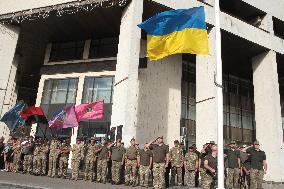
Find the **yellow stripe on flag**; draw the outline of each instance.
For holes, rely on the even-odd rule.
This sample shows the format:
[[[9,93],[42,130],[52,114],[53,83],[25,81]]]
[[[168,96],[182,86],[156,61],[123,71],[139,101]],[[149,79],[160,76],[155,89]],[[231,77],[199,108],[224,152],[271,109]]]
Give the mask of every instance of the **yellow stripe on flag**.
[[[207,30],[202,29],[190,28],[183,29],[185,30],[173,32],[167,35],[159,36],[154,36],[148,35],[147,40],[147,57],[151,60],[155,60],[163,58],[169,55],[181,53],[185,53],[198,54],[207,55],[209,52],[208,41],[208,37]]]

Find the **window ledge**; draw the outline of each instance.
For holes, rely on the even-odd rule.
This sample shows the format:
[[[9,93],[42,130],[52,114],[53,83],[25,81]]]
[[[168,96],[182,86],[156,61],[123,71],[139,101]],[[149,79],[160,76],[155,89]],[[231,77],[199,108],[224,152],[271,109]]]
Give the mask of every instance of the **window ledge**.
[[[117,57],[108,57],[106,58],[101,58],[85,59],[74,60],[60,61],[52,61],[44,63],[44,65],[48,66],[62,64],[66,64],[81,63],[95,62],[108,61],[113,60],[117,60]]]

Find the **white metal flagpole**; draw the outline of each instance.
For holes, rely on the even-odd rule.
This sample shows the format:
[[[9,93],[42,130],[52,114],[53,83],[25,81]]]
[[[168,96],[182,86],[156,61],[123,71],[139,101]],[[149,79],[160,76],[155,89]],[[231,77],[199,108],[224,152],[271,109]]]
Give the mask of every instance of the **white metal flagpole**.
[[[222,68],[221,47],[221,39],[220,18],[220,13],[219,0],[215,0],[215,22],[216,40],[215,53],[216,51],[215,57],[216,55],[216,76],[217,96],[217,119],[218,135],[217,133],[218,138],[217,142],[218,146],[218,189],[224,189],[224,162],[223,131],[223,98],[222,77]]]

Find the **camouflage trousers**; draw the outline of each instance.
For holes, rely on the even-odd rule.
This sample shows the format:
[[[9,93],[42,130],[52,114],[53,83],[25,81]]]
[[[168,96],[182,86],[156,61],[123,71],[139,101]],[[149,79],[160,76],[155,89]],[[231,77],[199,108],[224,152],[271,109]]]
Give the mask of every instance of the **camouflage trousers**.
[[[181,186],[182,184],[182,168],[180,167],[173,166],[171,169],[171,185],[173,186],[177,186],[175,185]],[[177,177],[177,183],[176,180],[176,175]]]
[[[125,182],[130,182],[135,183],[137,175],[137,160],[127,160],[127,161],[125,165]]]
[[[45,175],[47,171],[47,157],[49,156],[46,155],[42,155],[40,159],[41,165],[42,170],[41,171],[42,175]]]
[[[165,187],[165,163],[153,163],[153,188],[156,189],[164,189]]]
[[[228,189],[239,188],[239,178],[240,170],[237,168],[227,168],[227,172],[226,185]]]
[[[215,184],[214,180],[215,181],[213,177],[206,172],[205,172],[203,176],[204,177],[202,182],[201,185],[202,189],[210,189],[215,188]]]
[[[20,158],[21,154],[19,153],[15,153],[13,157],[13,170],[12,168],[13,172],[15,172],[19,171],[20,167]]]
[[[143,186],[148,187],[149,179],[150,170],[149,166],[146,166],[140,165],[139,171],[140,179],[140,186]]]
[[[77,180],[79,175],[80,163],[80,159],[74,158],[72,158],[71,163],[72,175],[72,179],[73,179]]]
[[[58,176],[60,177],[64,176],[62,177],[65,177],[67,176],[68,162],[68,157],[60,157],[59,160],[59,167]]]
[[[264,170],[251,169],[250,172],[250,189],[262,189],[262,185],[264,174]]]
[[[41,169],[40,160],[40,156],[36,155],[34,156],[33,157],[33,173],[35,174],[39,174],[39,170]]]
[[[58,156],[49,156],[49,165],[48,176],[50,177],[54,177],[56,174],[57,162]]]
[[[121,166],[121,162],[117,161],[112,161],[112,166],[111,170],[112,174],[112,181],[116,183],[119,183],[120,182]]]
[[[107,160],[105,159],[99,159],[97,165],[97,182],[106,182],[107,172]]]
[[[24,156],[23,167],[23,171],[26,172],[31,173],[32,171],[33,156],[34,155],[26,155]]]
[[[185,185],[189,187],[195,187],[195,176],[196,172],[193,170],[186,170],[185,172],[185,176],[184,181]]]
[[[85,176],[85,180],[91,180],[92,182],[94,174],[94,170],[95,160],[91,158],[87,158],[85,162],[85,174],[84,172]]]

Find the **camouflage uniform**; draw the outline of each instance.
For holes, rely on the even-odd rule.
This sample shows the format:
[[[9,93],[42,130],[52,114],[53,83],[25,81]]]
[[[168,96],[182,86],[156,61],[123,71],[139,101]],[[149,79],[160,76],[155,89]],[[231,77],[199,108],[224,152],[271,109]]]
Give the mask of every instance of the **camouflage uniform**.
[[[127,184],[131,184],[134,185],[138,183],[135,183],[137,175],[137,160],[138,154],[139,156],[138,150],[135,146],[131,146],[127,148],[125,156],[126,156],[125,171],[125,181]]]
[[[196,163],[198,160],[198,155],[197,157],[196,153],[186,153],[185,157],[184,158],[185,173],[185,177],[184,179],[185,185],[191,187],[195,187],[195,177]]]
[[[84,145],[82,144],[74,144],[72,150],[71,169],[72,167],[72,178],[70,179],[74,179],[77,180],[79,175],[80,161],[83,159],[84,155]]]
[[[41,167],[40,163],[40,159],[41,147],[39,144],[37,144],[34,150],[33,155],[33,173],[37,175],[41,173],[39,173]]]
[[[32,172],[33,157],[32,153],[33,155],[33,144],[27,144],[25,145],[29,145],[31,146],[26,146],[23,148],[24,154],[23,168],[23,172],[26,173],[26,172],[31,174]]]
[[[112,174],[112,181],[116,184],[118,184],[120,182],[121,170],[122,165],[124,160],[123,161],[123,156],[125,153],[125,149],[123,147],[119,146],[120,147],[117,146],[113,147],[112,148],[112,153],[111,157],[112,161],[112,166],[111,170]]]
[[[40,166],[41,164],[40,171],[39,173],[42,175],[45,175],[47,171],[47,162],[49,149],[49,145],[45,144],[42,144],[41,148],[40,159],[40,164],[39,162]]]
[[[216,183],[215,182],[217,179],[217,172],[214,173],[214,174],[209,171],[210,170],[205,170],[204,177],[202,184],[202,188],[204,189],[208,189],[215,188]],[[205,159],[206,160],[208,161],[208,165],[216,171],[217,171],[217,157],[215,158],[210,154],[206,156]]]
[[[95,155],[96,144],[88,144],[86,148],[87,148],[87,151],[85,165],[85,180],[91,180],[92,182],[93,178],[94,171]]]
[[[57,161],[59,156],[60,150],[60,141],[56,140],[52,140],[50,146],[49,162],[49,166],[48,175],[50,177],[54,177],[56,175]]]
[[[179,147],[174,147],[170,150],[171,164],[172,168],[171,169],[171,183],[174,187],[176,185],[181,186],[182,184],[182,176],[183,158],[183,150]],[[177,175],[177,185],[175,181],[175,176]]]
[[[20,144],[16,144],[18,145],[14,146],[14,148],[13,155],[14,153],[13,160],[13,167],[14,165],[13,169],[13,172],[15,172],[19,171],[20,167],[20,163],[21,151],[21,146]]]
[[[149,180],[150,170],[149,166],[140,165],[139,169],[140,179],[140,186],[143,186],[148,187]]]
[[[63,144],[61,148],[61,152],[59,160],[59,167],[58,176],[61,177],[65,178],[67,175],[68,161],[70,149],[70,147],[67,143]]]
[[[108,156],[109,151],[107,147],[107,145],[102,146],[101,144],[100,146],[101,150],[98,155],[97,170],[97,182],[101,182],[106,183],[107,169],[107,163],[109,156],[109,154]]]

